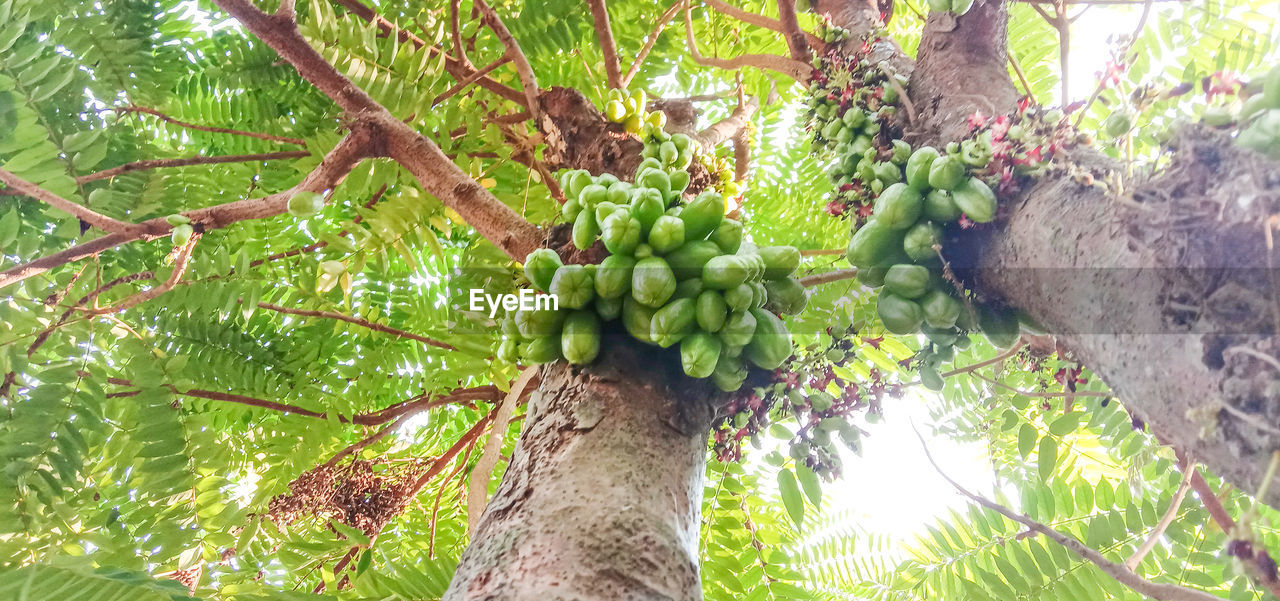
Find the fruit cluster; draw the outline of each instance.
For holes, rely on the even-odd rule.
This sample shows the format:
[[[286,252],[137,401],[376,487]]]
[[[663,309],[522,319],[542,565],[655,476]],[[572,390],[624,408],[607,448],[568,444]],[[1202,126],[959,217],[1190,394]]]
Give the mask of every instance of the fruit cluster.
[[[641,135],[647,128],[655,128],[660,131],[665,125],[665,114],[660,111],[647,112],[647,98],[643,90],[637,90],[628,95],[621,90],[614,88],[609,90],[604,112],[607,119],[612,122],[623,124],[627,132],[636,135]]]
[[[957,16],[961,16],[967,13],[971,9],[974,4],[974,0],[928,0],[928,5],[930,12],[950,12]]]
[[[559,307],[517,311],[503,322],[499,358],[540,364],[563,358],[573,364],[591,363],[600,352],[602,323],[620,318],[626,331],[639,341],[665,348],[678,345],[683,371],[694,378],[711,378],[722,391],[738,390],[748,375],[748,364],[773,371],[792,355],[791,335],[778,315],[802,311],[809,297],[803,285],[792,276],[800,264],[800,253],[791,246],[756,247],[743,242],[740,222],[724,217],[725,203],[719,194],[708,190],[687,201],[680,197],[688,178],[683,169],[665,170],[680,164],[680,155],[660,150],[660,156],[643,159],[632,184],[610,175],[592,176],[584,171],[567,171],[560,179],[569,198],[563,209],[565,217],[574,221],[572,241],[580,249],[590,248],[598,238],[609,254],[597,265],[564,264],[554,249],[538,249],[526,258],[524,272],[533,289],[555,295]],[[684,174],[684,182],[671,181]]]
[[[1240,128],[1236,143],[1280,161],[1280,67],[1274,67],[1261,81],[1261,87],[1245,100],[1238,113],[1229,116],[1225,121],[1236,123]],[[1205,121],[1214,124],[1207,111]]]

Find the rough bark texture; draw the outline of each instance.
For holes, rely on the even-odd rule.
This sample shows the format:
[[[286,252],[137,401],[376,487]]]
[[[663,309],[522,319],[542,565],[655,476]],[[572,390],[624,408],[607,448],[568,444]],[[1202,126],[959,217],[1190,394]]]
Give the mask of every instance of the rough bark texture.
[[[530,401],[529,417],[503,481],[484,513],[473,540],[462,559],[445,600],[693,600],[701,598],[698,564],[698,531],[707,439],[712,418],[711,393],[705,384],[683,376],[667,354],[626,342],[624,333],[607,337],[601,358],[585,369],[557,363],[545,368],[542,383]]]

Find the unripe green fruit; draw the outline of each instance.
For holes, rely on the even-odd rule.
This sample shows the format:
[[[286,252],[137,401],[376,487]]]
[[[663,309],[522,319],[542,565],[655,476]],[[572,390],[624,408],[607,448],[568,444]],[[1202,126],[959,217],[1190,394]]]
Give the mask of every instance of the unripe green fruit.
[[[324,207],[324,200],[323,196],[315,192],[305,191],[301,191],[290,197],[287,204],[288,212],[295,217],[302,218],[309,217],[319,212]]]
[[[182,246],[186,245],[194,234],[194,228],[188,224],[182,224],[174,227],[171,233],[171,241],[176,246]]]

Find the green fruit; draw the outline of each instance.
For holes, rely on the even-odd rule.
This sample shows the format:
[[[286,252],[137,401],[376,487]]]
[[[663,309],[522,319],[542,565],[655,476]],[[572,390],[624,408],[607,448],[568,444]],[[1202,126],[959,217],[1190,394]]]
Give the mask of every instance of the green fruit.
[[[189,224],[181,224],[173,227],[171,234],[171,241],[174,246],[185,246],[190,240],[194,233],[194,228]]]
[[[600,225],[602,229],[606,219],[614,213],[618,211],[620,207],[612,202],[605,200],[595,205],[594,212],[596,218],[596,222]]]
[[[732,254],[737,252],[741,246],[743,231],[741,223],[732,219],[724,218],[711,234],[709,239],[718,246],[720,250],[727,254]]]
[[[581,250],[589,248],[594,242],[599,233],[599,231],[593,211],[589,210],[582,210],[575,220],[572,232],[572,241],[575,247]]]
[[[891,162],[898,165],[905,165],[912,155],[912,150],[910,144],[900,139],[895,139],[892,143],[892,153]]]
[[[768,294],[765,309],[786,315],[794,315],[800,313],[807,306],[808,298],[808,291],[797,279],[788,277],[783,279],[766,281],[764,285]]]
[[[563,265],[560,256],[553,250],[546,248],[540,248],[530,253],[525,259],[524,270],[526,277],[535,289],[545,292],[549,290],[550,283],[556,272]]]
[[[889,267],[881,265],[858,269],[857,277],[858,281],[872,288],[876,288],[882,286]]]
[[[309,217],[321,211],[324,205],[324,199],[322,195],[315,192],[307,191],[302,191],[295,194],[290,197],[287,204],[288,212],[295,217],[302,218]]]
[[[763,278],[767,267],[765,260],[757,249],[750,252],[736,254],[742,259],[748,270],[748,281],[757,281]]]
[[[730,392],[738,390],[748,376],[748,372],[745,366],[739,358],[728,354],[728,347],[722,347],[722,352],[714,369],[711,376],[714,383],[721,391]]]
[[[984,305],[979,307],[978,314],[978,325],[982,332],[995,347],[1007,349],[1017,343],[1020,337],[1020,326],[1016,314],[1012,311],[1000,310]]]
[[[571,222],[575,221],[577,217],[582,211],[581,204],[576,199],[570,198],[561,208],[561,212],[567,222]]]
[[[686,189],[690,181],[690,176],[688,172],[682,169],[669,172],[669,177],[671,184],[671,191],[678,194]]]
[[[656,253],[664,254],[675,250],[684,244],[685,238],[685,224],[680,218],[664,215],[657,219],[649,233],[647,241]]]
[[[927,324],[921,326],[921,330],[929,340],[938,345],[951,345],[956,344],[961,337],[959,332],[955,327],[945,328],[935,328]]]
[[[577,365],[585,364],[594,360],[599,353],[601,338],[599,319],[593,311],[585,310],[572,311],[565,320],[561,334],[561,353],[569,363]]]
[[[700,278],[695,277],[679,281],[672,298],[685,298],[696,299],[705,290],[705,286]]]
[[[694,331],[696,314],[696,302],[691,299],[676,299],[667,304],[654,313],[650,326],[650,339],[660,347],[667,348],[679,342]]]
[[[890,162],[880,162],[874,164],[873,168],[875,179],[887,186],[901,181],[902,177],[901,169],[897,165]]]
[[[935,367],[923,363],[920,367],[920,373],[921,383],[928,389],[934,391],[941,391],[945,386],[944,380]]]
[[[895,183],[884,189],[875,202],[874,211],[876,221],[891,229],[905,229],[917,222],[923,207],[923,199],[920,192],[903,183]]]
[[[597,295],[595,302],[595,310],[602,320],[612,320],[619,317],[626,297],[606,298]]]
[[[662,194],[656,190],[642,189],[634,195],[630,208],[631,216],[641,224],[642,232],[646,236],[657,219],[662,216],[665,206]]]
[[[583,308],[595,297],[595,288],[592,274],[583,265],[565,265],[557,270],[550,284],[548,292],[557,297],[560,306],[573,309]]]
[[[887,330],[893,334],[906,335],[918,331],[923,321],[923,314],[919,305],[912,301],[892,293],[888,292],[886,287],[879,296],[877,303],[877,312]]]
[[[1104,124],[1104,129],[1108,136],[1115,138],[1123,136],[1133,129],[1133,116],[1128,111],[1120,110],[1111,114],[1106,120]]]
[[[689,203],[680,214],[680,218],[684,223],[685,236],[689,240],[702,240],[712,233],[722,221],[725,209],[725,202],[720,195],[712,191],[707,191],[700,194]]]
[[[1239,115],[1239,121],[1243,123],[1248,122],[1253,116],[1269,107],[1266,99],[1260,94],[1249,97],[1243,105]],[[1167,143],[1169,139],[1161,140],[1162,143]],[[1171,130],[1168,138],[1171,138]]]
[[[738,312],[745,311],[752,306],[754,298],[754,289],[750,284],[744,283],[728,289],[723,292],[723,296],[729,310]]]
[[[699,332],[686,337],[681,343],[680,352],[682,367],[687,375],[697,378],[706,378],[713,373],[719,360],[723,342],[718,337],[705,332]]]
[[[877,265],[901,252],[903,243],[904,232],[894,230],[880,223],[878,219],[872,219],[856,231],[850,241],[846,256],[850,263],[860,269]]]
[[[650,336],[651,324],[656,309],[648,307],[637,302],[632,297],[623,297],[622,314],[624,327],[633,337],[642,342],[649,343],[653,342]]]
[[[757,320],[750,309],[749,311],[735,311],[730,314],[725,323],[718,333],[725,344],[731,347],[743,347],[751,341],[757,327]]]
[[[987,223],[994,219],[997,206],[997,200],[995,194],[987,185],[977,178],[972,176],[952,189],[952,197],[957,207],[972,221],[979,223]]]
[[[599,297],[609,299],[620,298],[630,291],[636,260],[625,255],[610,255],[601,262],[596,270],[594,277],[594,290]]]
[[[641,186],[653,189],[658,191],[664,196],[671,192],[671,182],[667,173],[660,169],[649,169],[638,175],[636,183]]]
[[[938,258],[938,253],[933,249],[934,245],[941,245],[942,241],[943,229],[937,224],[923,220],[908,230],[904,238],[904,250],[909,258],[917,262],[923,262]]]
[[[676,286],[676,279],[668,264],[660,257],[649,257],[638,261],[634,267],[631,287],[632,297],[645,306],[657,308],[663,306],[674,293]]]
[[[1202,115],[1202,119],[1204,123],[1213,127],[1225,127],[1231,124],[1234,120],[1234,116],[1229,107],[1223,106],[1211,106],[1206,108]]]
[[[752,307],[761,308],[768,302],[768,292],[767,290],[762,282],[750,282],[753,292],[753,296]]]
[[[907,161],[905,166],[906,182],[909,186],[923,193],[929,189],[928,177],[932,163],[941,156],[934,147],[925,146],[916,150]]]
[[[930,290],[932,282],[931,275],[928,268],[920,265],[908,264],[898,264],[892,266],[887,270],[884,281],[885,291],[909,299],[919,298]]]
[[[522,363],[529,364],[541,364],[553,362],[561,358],[560,343],[560,337],[553,335],[549,335],[531,339],[517,346]]]
[[[1269,107],[1275,109],[1280,109],[1280,66],[1276,66],[1271,69],[1265,77],[1263,84],[1262,96]]]
[[[697,324],[701,329],[707,332],[717,332],[723,327],[728,315],[728,306],[723,296],[719,291],[711,290],[704,290],[696,297],[695,316]]]
[[[674,143],[667,141],[659,145],[658,157],[665,166],[674,163],[679,154],[679,150]]]
[[[765,266],[763,277],[769,280],[785,279],[797,270],[800,264],[801,258],[800,252],[793,246],[770,246],[757,249],[757,254],[763,259]]]
[[[191,223],[191,220],[187,216],[179,214],[172,214],[165,218],[166,222],[171,226],[177,226]]]
[[[615,255],[624,255],[631,254],[639,244],[641,235],[641,225],[626,210],[612,212],[602,223],[601,241],[609,252]]]
[[[623,182],[619,181],[612,184],[608,187],[607,201],[624,208],[629,204],[634,193],[634,186],[627,182]]]
[[[963,212],[955,204],[951,192],[946,190],[931,190],[925,197],[923,207],[923,214],[925,218],[941,222],[951,222],[959,219]]]
[[[724,253],[714,242],[703,240],[688,242],[666,255],[665,259],[673,271],[678,280],[684,280],[701,276],[704,267],[709,260]]]
[[[919,302],[922,309],[925,321],[931,328],[946,329],[953,327],[960,314],[962,307],[958,300],[945,292],[940,290],[933,290],[925,295]]]
[[[605,113],[607,119],[612,122],[620,122],[626,119],[627,113],[627,109],[624,103],[618,100],[611,100],[606,104]]]
[[[1250,125],[1242,130],[1237,139],[1237,144],[1275,159],[1280,160],[1280,109],[1269,109],[1259,114]]]
[[[566,178],[566,186],[564,186],[567,197],[572,198],[578,198],[581,192],[585,187],[594,183],[594,179],[588,171],[584,170],[574,170],[569,172]]]
[[[706,286],[711,289],[726,290],[733,288],[747,281],[750,269],[746,259],[738,255],[720,255],[709,260],[704,267],[702,277]]]
[[[962,161],[956,157],[948,155],[937,158],[930,166],[928,180],[929,186],[935,189],[946,190],[952,190],[964,180],[966,168]]]
[[[762,369],[773,370],[781,366],[792,354],[792,341],[791,336],[784,323],[775,315],[762,309],[753,309],[749,311],[756,321],[755,333],[744,349],[744,357]]]
[[[577,196],[579,202],[584,209],[594,209],[600,202],[607,202],[608,196],[608,189],[602,185],[593,183],[584,187]]]
[[[950,361],[954,358],[955,350],[953,346],[939,345],[935,347],[933,354],[933,359],[940,362],[945,362]]]
[[[951,0],[951,6],[950,10],[957,16],[961,16],[965,14],[970,10],[974,3],[974,0]]]
[[[528,339],[543,337],[554,336],[558,334],[565,315],[562,311],[544,308],[538,309],[521,309],[516,312],[514,319],[517,329],[521,337]]]

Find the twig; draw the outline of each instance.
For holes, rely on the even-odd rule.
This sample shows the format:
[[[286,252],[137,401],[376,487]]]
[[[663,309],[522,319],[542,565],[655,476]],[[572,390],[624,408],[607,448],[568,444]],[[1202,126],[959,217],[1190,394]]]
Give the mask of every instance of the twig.
[[[1008,55],[1010,64],[1022,85],[1027,96],[1032,104],[1039,104],[1035,97],[1028,80],[1019,62],[1013,52],[1009,50]]]
[[[677,0],[660,16],[654,28],[647,37],[645,43],[633,60],[631,65],[621,81],[621,87],[626,88],[637,74],[641,66],[653,47],[665,27],[680,9],[686,0]]]
[[[918,118],[914,105],[906,91],[897,80],[897,78],[891,75],[886,79],[898,95],[907,113],[908,120],[908,124],[915,124]]]
[[[977,503],[1027,527],[1031,530],[1040,533],[1086,560],[1092,563],[1113,579],[1140,594],[1161,601],[1220,601],[1217,597],[1202,591],[1169,584],[1156,583],[1141,577],[1125,566],[1107,560],[1102,554],[1067,535],[979,495],[968,491],[942,471],[932,456],[922,435],[915,430],[928,460],[938,474],[962,495]]]
[[[292,22],[296,21],[295,2],[297,0],[281,0],[278,8],[276,12],[276,16]]]
[[[838,256],[846,254],[846,249],[809,249],[800,251],[801,256]]]
[[[1012,346],[1012,347],[992,358],[976,363],[951,370],[941,374],[944,378],[960,374],[973,372],[989,365],[1000,363],[1016,355],[1025,346],[1025,342],[1020,340]]]
[[[183,128],[214,133],[222,133],[248,137],[258,139],[292,144],[301,146],[305,146],[305,141],[301,139],[218,127],[203,126],[178,120],[154,109],[133,105],[112,109],[118,113],[143,113],[155,116],[165,122],[173,124]]]
[[[361,440],[346,447],[337,453],[320,466],[323,468],[333,467],[343,458],[350,455],[371,445],[384,438],[393,432],[413,415],[406,414],[399,417],[390,424],[384,427],[375,433]]]
[[[594,26],[596,30],[603,57],[606,74],[606,79],[610,88],[623,88],[622,77],[615,38],[611,29],[606,0],[587,0],[593,16]]]
[[[496,69],[512,61],[511,56],[505,55],[482,69],[460,80],[433,100],[432,107],[436,106],[445,100],[455,95],[473,83],[482,78]]]
[[[1183,478],[1168,509],[1146,540],[1124,563],[1125,568],[1135,572],[1142,561],[1154,548],[1167,529],[1177,516],[1193,478],[1196,473],[1194,463],[1184,466]]]
[[[540,121],[541,109],[538,99],[539,89],[535,74],[532,67],[527,58],[503,21],[493,9],[483,0],[474,0],[474,4],[481,13],[482,19],[498,38],[515,64],[516,69],[522,84],[523,90],[526,100],[526,107],[534,117],[535,123]]]
[[[237,155],[207,156],[167,159],[152,159],[135,161],[100,171],[76,177],[77,183],[82,184],[111,178],[124,173],[150,169],[183,167],[197,165],[205,165],[276,160],[309,157],[311,153],[305,150]]]
[[[7,170],[0,169],[0,181],[21,194],[41,201],[57,209],[69,214],[94,227],[111,233],[127,235],[137,232],[141,229],[138,225],[127,223],[99,213],[77,203],[67,200],[28,181]]]
[[[857,267],[840,269],[804,277],[799,280],[804,287],[812,287],[836,281],[854,278],[858,272]]]
[[[684,9],[684,17],[686,28],[686,40],[691,56],[695,62],[702,65],[732,70],[747,67],[752,67],[771,70],[785,75],[797,81],[805,81],[807,74],[813,70],[808,64],[786,57],[768,54],[745,54],[729,59],[705,57],[700,53],[693,35],[693,28],[691,10],[687,4]]]
[[[505,398],[497,407],[489,438],[487,439],[477,463],[471,471],[467,493],[467,531],[470,536],[474,535],[487,502],[489,482],[497,465],[507,427],[518,401],[538,372],[537,367],[527,367],[515,380]]]
[[[460,0],[450,0],[449,10],[450,28],[451,38],[455,51],[457,60],[471,69],[472,64],[466,54],[460,31]]]
[[[706,150],[712,149],[739,132],[743,130],[759,107],[759,101],[753,96],[740,103],[728,117],[710,125],[698,133],[695,137],[700,147]]]
[[[191,255],[202,233],[196,232],[188,239],[184,245],[176,250],[173,261],[173,269],[168,279],[161,284],[127,298],[114,305],[106,307],[89,309],[85,308],[79,309],[88,315],[95,316],[121,312],[155,298],[170,290],[180,281],[188,266]]]
[[[97,297],[116,286],[140,280],[154,278],[154,272],[146,271],[118,277],[100,286],[82,297],[60,315],[59,319],[40,332],[35,338],[26,353],[28,357],[32,357],[37,350],[47,341],[52,332],[68,323],[69,318],[80,307],[91,301],[96,302]]]
[[[458,350],[457,348],[449,344],[423,336],[363,319],[329,311],[295,309],[259,301],[256,305],[260,308],[281,313],[300,316],[333,319],[349,323],[394,336],[402,338],[415,340],[436,347],[448,350]]]
[[[1105,392],[1089,391],[1060,392],[1042,392],[1024,391],[1015,387],[1005,384],[994,379],[975,372],[973,376],[1005,390],[1010,391],[1022,396],[1045,399],[1058,398],[1086,397],[1109,398],[1114,395]]]
[[[806,40],[805,32],[801,29],[797,18],[794,0],[777,0],[780,18],[779,20],[791,57],[809,64],[812,59],[812,52]]]
[[[466,466],[478,440],[473,440],[464,453],[461,459],[450,472],[446,475],[437,492],[432,507],[429,525],[428,558],[435,559],[434,549],[438,512],[443,494],[449,481],[453,479]]]
[[[1119,52],[1119,56],[1127,56],[1146,25],[1154,0],[1141,0],[1144,4],[1143,11],[1135,28],[1123,51]],[[1089,109],[1098,99],[1106,87],[1106,77],[1101,77],[1089,99],[1079,111],[1074,125],[1078,128]],[[1102,0],[1093,0],[1093,4],[1100,4]]]

